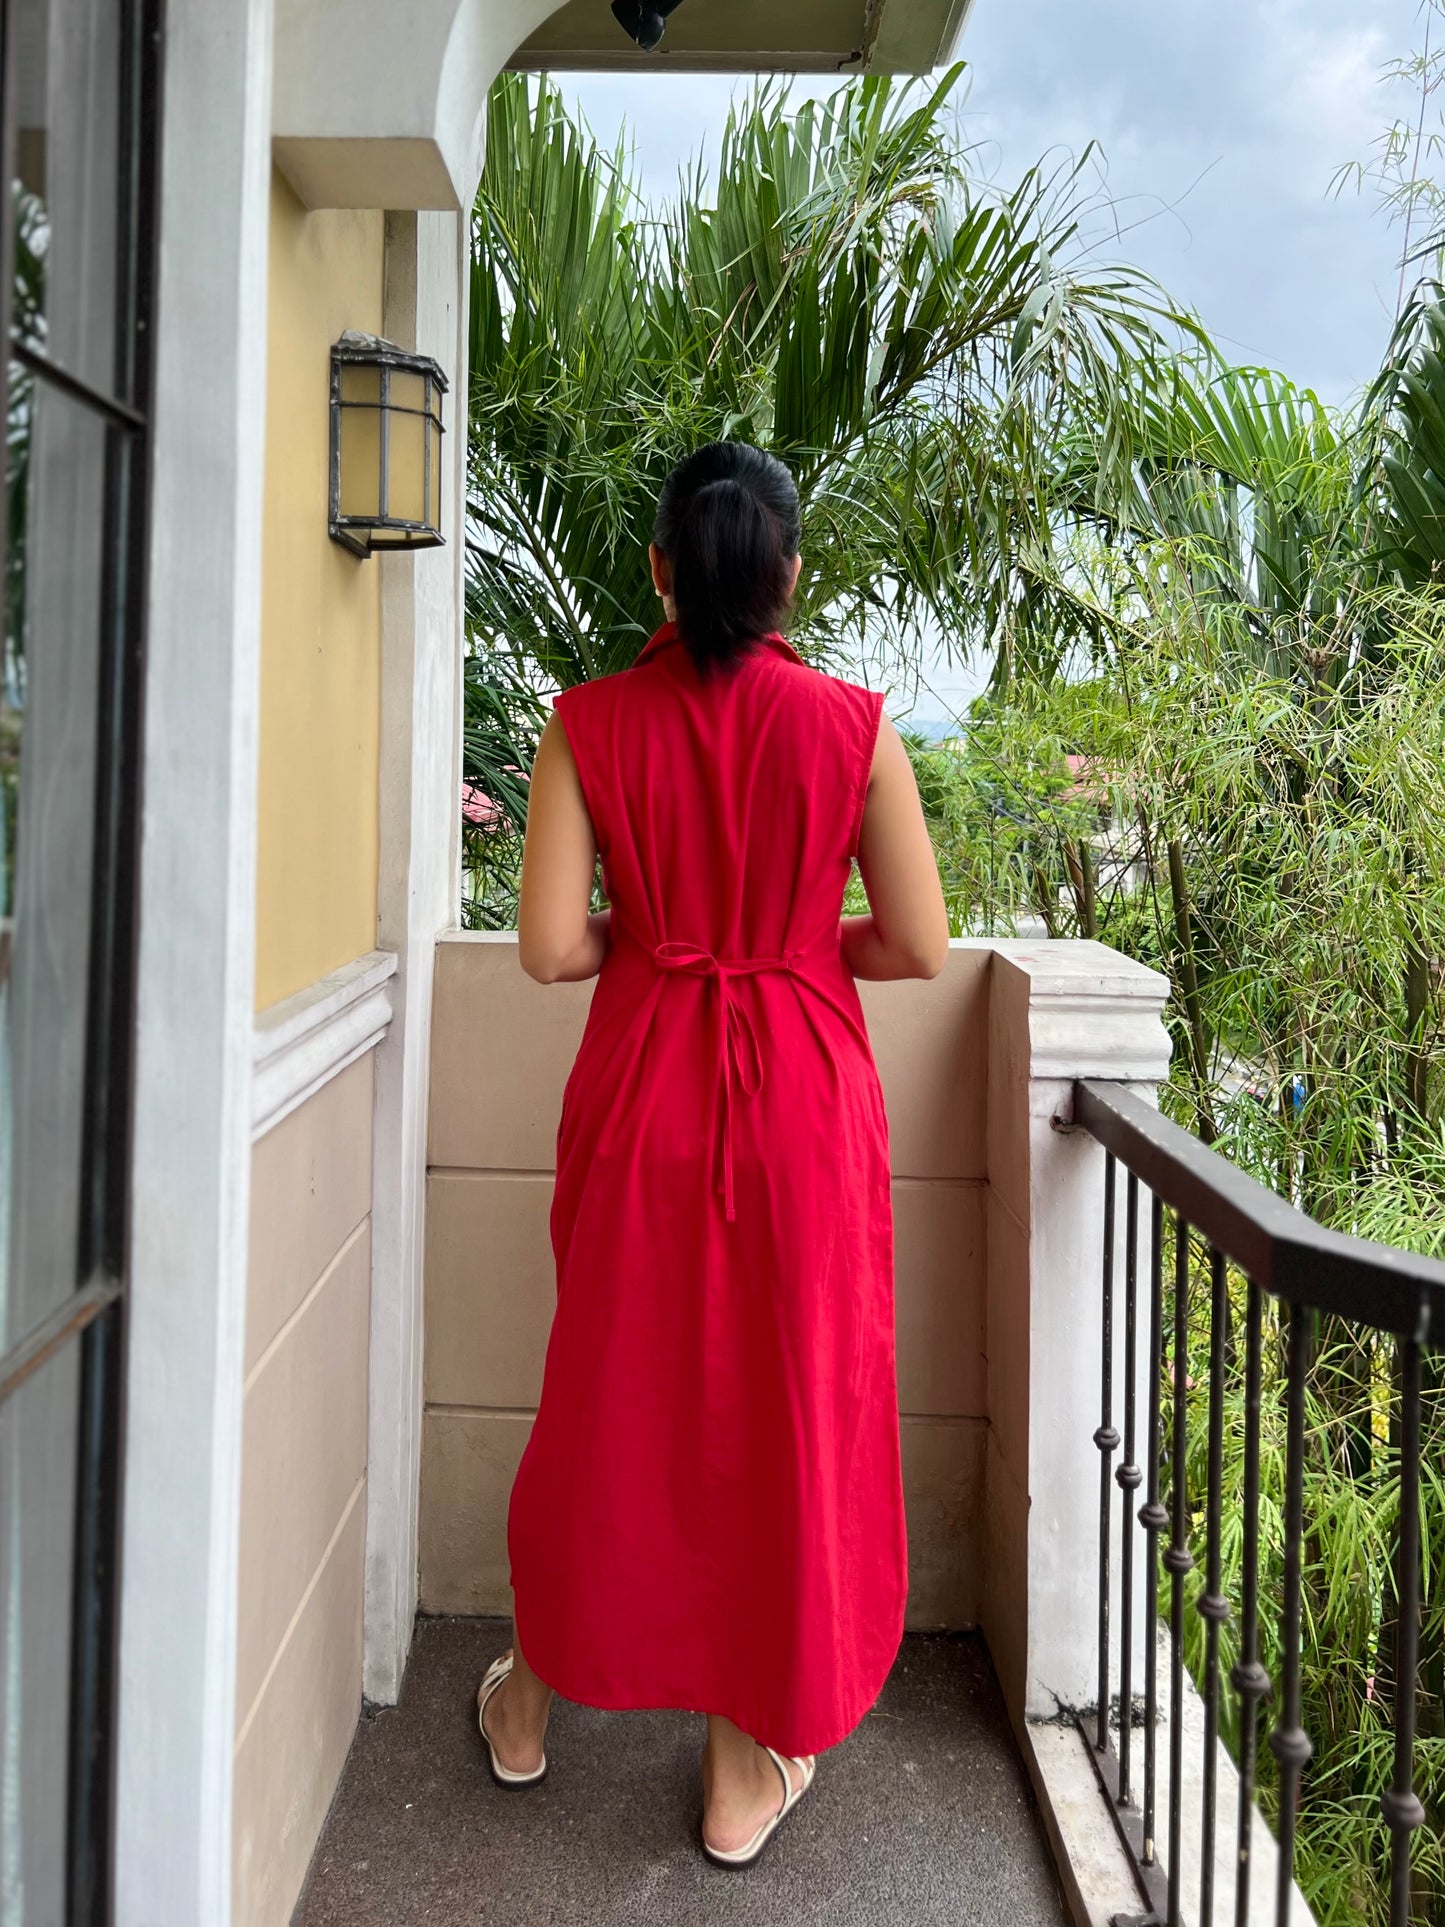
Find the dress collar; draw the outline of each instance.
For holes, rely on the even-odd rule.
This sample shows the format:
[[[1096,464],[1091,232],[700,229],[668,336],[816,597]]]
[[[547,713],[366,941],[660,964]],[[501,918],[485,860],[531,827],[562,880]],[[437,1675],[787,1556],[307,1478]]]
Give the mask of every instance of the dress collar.
[[[658,628],[641,649],[632,666],[637,667],[649,660],[669,645],[680,641],[675,622],[668,621]],[[805,661],[780,632],[765,632],[758,640],[770,646],[778,654],[802,665]]]

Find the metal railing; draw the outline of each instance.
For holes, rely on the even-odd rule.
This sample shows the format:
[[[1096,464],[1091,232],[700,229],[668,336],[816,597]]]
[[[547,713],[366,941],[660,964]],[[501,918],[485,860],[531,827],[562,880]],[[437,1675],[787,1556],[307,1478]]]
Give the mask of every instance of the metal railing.
[[[1264,1909],[1250,1909],[1257,1773],[1266,1702],[1274,1703],[1267,1739],[1277,1783],[1275,1927],[1289,1927],[1300,1795],[1313,1749],[1301,1719],[1301,1627],[1308,1563],[1304,1509],[1307,1387],[1316,1364],[1314,1331],[1317,1314],[1393,1342],[1395,1431],[1388,1463],[1399,1488],[1393,1578],[1393,1774],[1378,1791],[1391,1927],[1415,1922],[1411,1845],[1426,1816],[1413,1780],[1421,1607],[1420,1534],[1422,1351],[1445,1340],[1445,1265],[1324,1229],[1117,1084],[1076,1082],[1072,1120],[1105,1148],[1099,1448],[1098,1692],[1096,1706],[1078,1717],[1148,1911],[1116,1917],[1116,1927],[1180,1927],[1184,1880],[1186,1583],[1202,1532],[1203,1582],[1192,1603],[1202,1625],[1202,1667],[1195,1661],[1204,1732],[1197,1791],[1198,1890],[1190,1927],[1214,1927],[1222,1629],[1235,1615],[1223,1578],[1226,1513],[1238,1577],[1236,1661],[1227,1677],[1234,1694],[1238,1792],[1233,1927],[1263,1927]],[[1261,1424],[1268,1357],[1271,1425],[1283,1414],[1283,1490],[1272,1498],[1267,1553],[1279,1570],[1276,1680],[1261,1661]],[[1158,1831],[1160,1687],[1157,1656],[1161,1565],[1168,1577],[1168,1807],[1162,1855]],[[1190,1340],[1205,1357],[1203,1491],[1189,1489]],[[1142,1759],[1135,1756],[1136,1560],[1142,1560]],[[1230,1404],[1231,1441],[1242,1456],[1242,1490],[1224,1493],[1226,1402]],[[1150,1193],[1144,1279],[1140,1278],[1140,1187]],[[1116,1198],[1118,1166],[1126,1172],[1121,1282]],[[1173,1233],[1172,1304],[1165,1307],[1166,1221]],[[1190,1255],[1202,1246],[1208,1283],[1195,1282]],[[1231,1298],[1231,1266],[1243,1279],[1241,1359],[1238,1294]]]

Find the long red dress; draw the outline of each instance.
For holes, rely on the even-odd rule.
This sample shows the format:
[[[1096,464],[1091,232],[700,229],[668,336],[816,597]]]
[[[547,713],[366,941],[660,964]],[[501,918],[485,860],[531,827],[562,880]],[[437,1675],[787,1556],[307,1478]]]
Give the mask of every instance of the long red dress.
[[[670,623],[653,635],[630,669],[565,691],[557,700],[599,845],[612,933],[562,1104],[551,1222],[558,1290],[538,1413],[512,1489],[507,1532],[518,1636],[533,1669],[565,1697],[602,1708],[679,1708],[723,1714],[759,1741],[791,1754],[819,1752],[847,1736],[877,1698],[901,1642],[907,1577],[895,1362],[893,1243],[887,1117],[855,982],[840,953],[840,914],[881,715],[881,695],[808,666],[779,634],[762,637],[730,678],[704,682]]]

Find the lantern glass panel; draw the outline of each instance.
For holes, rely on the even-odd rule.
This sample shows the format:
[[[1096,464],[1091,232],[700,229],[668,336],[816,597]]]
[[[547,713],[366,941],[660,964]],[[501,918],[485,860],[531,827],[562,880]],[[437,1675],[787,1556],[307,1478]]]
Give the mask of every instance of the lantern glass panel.
[[[441,430],[433,423],[428,426],[427,438],[430,473],[430,525],[439,531],[441,527],[441,460],[443,437]]]
[[[340,458],[339,512],[343,516],[374,518],[379,514],[379,488],[382,414],[378,409],[367,407],[342,407],[339,412]]]
[[[388,513],[390,519],[420,524],[425,521],[424,482],[425,477],[424,440],[426,423],[424,415],[389,411],[387,419],[390,439],[388,469],[389,490]],[[393,395],[397,379],[393,375]]]
[[[393,368],[391,372],[389,398],[392,408],[422,411],[427,407],[429,383],[425,373]]]
[[[378,407],[381,400],[381,369],[377,366],[342,363],[340,370],[340,394],[343,402],[368,403]]]

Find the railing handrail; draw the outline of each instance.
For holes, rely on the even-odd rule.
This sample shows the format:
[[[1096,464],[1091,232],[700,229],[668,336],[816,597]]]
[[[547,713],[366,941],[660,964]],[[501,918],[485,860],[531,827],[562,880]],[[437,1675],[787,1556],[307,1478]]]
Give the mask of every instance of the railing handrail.
[[[1122,1084],[1077,1079],[1073,1087],[1073,1120],[1266,1292],[1289,1303],[1333,1313],[1421,1344],[1445,1342],[1445,1263],[1324,1227],[1190,1134]]]

